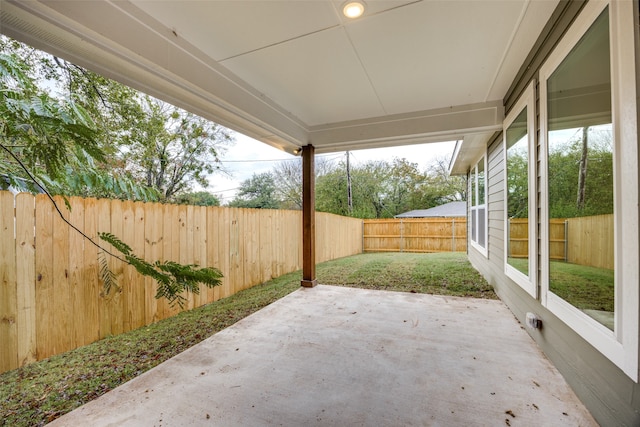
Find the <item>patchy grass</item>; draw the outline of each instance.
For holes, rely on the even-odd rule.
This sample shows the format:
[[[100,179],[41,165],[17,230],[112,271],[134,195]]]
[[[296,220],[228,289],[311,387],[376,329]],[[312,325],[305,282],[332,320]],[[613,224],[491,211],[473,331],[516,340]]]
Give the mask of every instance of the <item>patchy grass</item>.
[[[137,376],[267,305],[297,289],[300,285],[301,273],[295,272],[280,277],[227,298],[139,329],[103,340],[0,375],[0,426],[41,426]],[[412,254],[383,253],[359,255],[319,264],[317,270],[319,283],[363,288],[490,298],[496,298],[491,288],[469,264],[464,254]]]
[[[576,307],[583,310],[593,310],[614,312],[614,270],[605,269],[562,262],[558,261],[550,262],[550,290]]]
[[[358,255],[319,265],[317,269],[318,282],[326,284],[374,289],[474,297],[481,298],[497,298],[492,288],[469,263],[465,254],[457,253],[442,253],[426,254],[404,253],[379,253]]]

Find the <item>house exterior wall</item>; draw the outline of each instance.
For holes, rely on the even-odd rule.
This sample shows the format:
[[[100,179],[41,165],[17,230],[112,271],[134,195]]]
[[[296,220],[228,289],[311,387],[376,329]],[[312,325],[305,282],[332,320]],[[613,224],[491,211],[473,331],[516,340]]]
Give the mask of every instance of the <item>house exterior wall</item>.
[[[486,154],[488,161],[487,185],[488,205],[488,239],[486,256],[472,246],[468,245],[468,255],[472,264],[495,288],[496,292],[524,326],[527,311],[535,313],[543,319],[543,328],[539,330],[525,329],[558,369],[599,423],[604,426],[640,426],[640,385],[544,306],[539,299],[535,299],[505,274],[504,209],[505,194],[504,185],[504,152],[502,134],[498,133],[488,142]],[[537,72],[546,57],[582,8],[576,1],[561,4],[540,39],[545,41],[537,44],[525,63],[520,74],[505,97],[505,106],[508,110],[519,96],[518,88],[523,89],[531,79],[537,79]],[[537,163],[536,173],[538,182],[546,178],[546,173],[540,165],[540,141],[538,137],[536,157]],[[640,74],[638,63],[638,1],[634,2],[636,17],[636,77]],[[538,249],[538,273],[541,264],[539,244]],[[537,185],[537,200],[541,198],[540,185]],[[539,115],[535,128],[540,131]],[[536,103],[541,94],[536,89]],[[540,238],[540,222],[536,237]]]

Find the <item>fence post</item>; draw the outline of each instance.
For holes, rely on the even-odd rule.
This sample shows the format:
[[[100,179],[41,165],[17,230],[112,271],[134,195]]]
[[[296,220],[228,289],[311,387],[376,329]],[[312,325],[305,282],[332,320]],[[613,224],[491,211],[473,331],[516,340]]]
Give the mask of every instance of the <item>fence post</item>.
[[[403,242],[404,244],[403,238],[404,240],[403,233],[403,221],[401,217],[400,222],[400,251],[402,254],[403,250]]]

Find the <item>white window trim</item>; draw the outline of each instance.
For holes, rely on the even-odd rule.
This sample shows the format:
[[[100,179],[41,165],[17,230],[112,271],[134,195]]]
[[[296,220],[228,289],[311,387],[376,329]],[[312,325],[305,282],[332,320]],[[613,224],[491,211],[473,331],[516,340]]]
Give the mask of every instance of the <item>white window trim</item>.
[[[639,289],[640,278],[638,260],[640,254],[638,224],[638,146],[634,30],[634,3],[618,1],[598,2],[590,0],[540,70],[540,117],[541,169],[546,176],[541,181],[541,303],[615,364],[634,381],[638,383],[639,373],[638,367],[640,293]],[[615,309],[614,332],[608,329],[556,295],[549,290],[548,207],[548,184],[546,175],[548,170],[547,111],[547,80],[601,13],[609,5],[612,94],[612,115],[614,147],[615,259]],[[624,230],[618,225],[624,224]]]
[[[469,197],[470,202],[470,210],[469,208],[470,215],[474,215],[474,211],[477,211],[478,208],[484,207],[485,213],[484,229],[485,243],[485,248],[472,239],[472,231],[470,226],[469,233],[469,241],[471,246],[485,257],[488,258],[488,247],[489,243],[488,226],[488,168],[487,154],[485,149],[485,153],[473,164],[472,169],[476,170],[475,176],[476,178],[476,182],[474,186],[470,181],[469,186],[470,190],[474,189],[475,193],[475,197]],[[484,162],[484,204],[476,204],[475,207],[472,203],[474,199],[478,203],[477,167],[481,160]],[[476,217],[476,225],[478,221]]]
[[[504,262],[505,274],[520,286],[534,298],[538,299],[537,272],[537,227],[536,186],[537,176],[536,147],[536,137],[535,80],[533,80],[513,107],[504,122],[503,131],[504,191],[505,198],[504,205],[504,217],[505,221],[504,234]],[[528,210],[529,214],[528,223],[528,248],[529,256],[528,275],[526,275],[508,263],[507,250],[509,238],[507,225],[509,220],[508,216],[507,159],[507,129],[525,108],[527,109],[528,164]]]

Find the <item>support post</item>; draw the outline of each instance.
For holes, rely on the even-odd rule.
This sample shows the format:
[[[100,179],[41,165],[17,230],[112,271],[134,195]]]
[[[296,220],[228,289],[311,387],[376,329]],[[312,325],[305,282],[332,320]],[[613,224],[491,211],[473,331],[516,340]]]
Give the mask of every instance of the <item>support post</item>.
[[[315,239],[315,184],[314,161],[314,148],[311,144],[302,147],[303,173],[302,191],[303,201],[302,205],[303,229],[303,277],[301,283],[302,287],[313,287],[317,285],[316,274]]]

